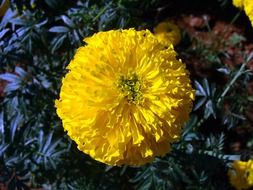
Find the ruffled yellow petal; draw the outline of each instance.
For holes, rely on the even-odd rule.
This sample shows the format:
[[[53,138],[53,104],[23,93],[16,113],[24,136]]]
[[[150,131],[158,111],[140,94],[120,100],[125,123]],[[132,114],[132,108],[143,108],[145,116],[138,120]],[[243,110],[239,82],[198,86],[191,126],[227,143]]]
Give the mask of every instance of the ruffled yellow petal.
[[[244,9],[245,12],[251,22],[252,27],[253,25],[253,1],[251,0],[233,0],[233,5],[238,8],[243,9]]]
[[[135,31],[133,28],[128,30],[120,30],[100,32],[84,40],[88,44],[78,49],[74,58],[67,68],[69,71],[63,79],[59,100],[56,101],[57,113],[62,120],[63,126],[69,135],[77,144],[79,149],[97,160],[110,165],[120,165],[125,164],[138,166],[152,161],[155,156],[163,156],[171,150],[170,144],[179,139],[180,133],[183,125],[187,120],[192,107],[192,102],[194,98],[194,91],[191,86],[188,72],[182,62],[176,59],[176,53],[173,48],[172,44],[165,46],[159,42],[155,36],[149,31]]]
[[[253,25],[253,1],[251,0],[244,0],[244,9],[246,14],[249,18],[251,22],[252,27]]]
[[[238,8],[243,8],[244,4],[244,0],[233,0],[233,5]]]

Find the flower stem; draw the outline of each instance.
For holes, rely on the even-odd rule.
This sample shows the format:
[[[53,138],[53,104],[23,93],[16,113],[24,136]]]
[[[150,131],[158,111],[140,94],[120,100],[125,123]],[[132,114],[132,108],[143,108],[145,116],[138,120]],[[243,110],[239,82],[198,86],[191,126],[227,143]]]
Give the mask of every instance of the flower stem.
[[[246,66],[248,62],[252,59],[253,55],[253,51],[248,57],[246,60],[241,66],[239,70],[227,86],[219,98],[217,102],[217,106],[219,106],[221,102],[224,98],[228,92],[232,87],[233,85],[240,76],[244,73],[245,69]]]
[[[234,17],[230,23],[231,25],[235,23],[235,22],[239,17],[241,15],[242,11],[239,11]]]

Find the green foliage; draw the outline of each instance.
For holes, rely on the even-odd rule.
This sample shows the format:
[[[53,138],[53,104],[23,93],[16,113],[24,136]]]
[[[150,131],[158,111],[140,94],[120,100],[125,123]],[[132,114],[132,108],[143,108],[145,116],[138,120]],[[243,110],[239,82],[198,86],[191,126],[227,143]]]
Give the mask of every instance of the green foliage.
[[[79,151],[73,141],[71,141],[63,130],[61,122],[56,113],[54,102],[58,97],[62,78],[66,72],[65,68],[71,60],[76,49],[84,43],[83,38],[99,31],[104,30],[133,27],[138,29],[147,28],[151,29],[157,21],[159,15],[171,5],[166,0],[116,0],[94,1],[76,0],[72,1],[52,0],[10,0],[11,7],[5,14],[0,23],[0,81],[5,81],[4,96],[0,98],[0,185],[2,184],[10,189],[29,189],[34,188],[55,189],[111,189],[137,189],[142,190],[193,189],[224,190],[230,188],[226,175],[228,163],[233,160],[240,159],[239,155],[232,154],[226,150],[226,132],[246,122],[244,114],[248,103],[252,101],[252,97],[244,98],[248,95],[241,93],[250,81],[252,76],[246,66],[251,59],[253,55],[245,55],[245,59],[241,66],[232,68],[222,64],[221,57],[224,53],[203,44],[195,39],[182,39],[190,44],[197,44],[195,48],[185,48],[182,54],[195,55],[208,64],[216,71],[228,79],[225,86],[220,86],[209,78],[197,77],[192,79],[196,90],[196,99],[192,113],[179,142],[173,146],[172,153],[162,158],[158,158],[151,164],[141,167],[109,167],[95,161]],[[242,35],[234,34],[227,43],[237,47],[241,47],[246,38]],[[229,6],[226,0],[216,0],[219,6]],[[252,149],[252,137],[247,143],[248,147]],[[226,105],[230,106],[229,112],[224,109]]]

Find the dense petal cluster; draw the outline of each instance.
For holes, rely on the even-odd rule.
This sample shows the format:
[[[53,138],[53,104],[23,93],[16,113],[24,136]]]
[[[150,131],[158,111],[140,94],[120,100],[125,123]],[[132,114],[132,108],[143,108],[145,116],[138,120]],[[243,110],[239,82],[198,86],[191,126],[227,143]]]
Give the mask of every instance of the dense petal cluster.
[[[238,8],[243,8],[243,6],[244,0],[233,0],[233,5]]]
[[[253,187],[253,160],[250,160],[246,162],[242,161],[234,161],[232,167],[233,168],[229,170],[228,174],[230,179],[230,183],[238,190],[245,190],[250,188]]]
[[[152,161],[155,156],[162,156],[169,152],[170,148],[170,144],[179,139],[182,126],[187,120],[192,107],[192,102],[194,98],[194,94],[186,67],[181,61],[176,59],[176,54],[172,45],[166,47],[160,43],[152,33],[148,31],[135,31],[133,28],[128,30],[119,30],[95,33],[92,37],[84,39],[87,45],[79,48],[68,67],[69,71],[63,79],[60,95],[60,99],[56,101],[57,112],[63,123],[64,128],[68,134],[77,144],[79,149],[97,160],[110,165],[120,165],[125,164],[138,166]]]
[[[154,33],[157,38],[160,42],[166,46],[172,45],[170,44],[176,45],[180,42],[181,38],[181,35],[180,30],[178,26],[168,21],[166,21],[159,23],[154,29]]]
[[[233,0],[234,7],[235,5],[238,8],[244,9],[244,10],[246,14],[249,18],[251,22],[252,27],[253,25],[253,1],[251,0]]]
[[[249,18],[251,22],[252,27],[253,25],[253,1],[251,0],[244,0],[244,9],[246,14]]]

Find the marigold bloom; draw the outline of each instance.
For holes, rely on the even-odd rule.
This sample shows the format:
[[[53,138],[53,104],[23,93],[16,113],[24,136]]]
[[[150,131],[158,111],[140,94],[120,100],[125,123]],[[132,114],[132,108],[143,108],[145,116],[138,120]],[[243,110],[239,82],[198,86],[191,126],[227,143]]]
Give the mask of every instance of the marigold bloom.
[[[181,38],[181,35],[180,30],[177,25],[174,24],[170,22],[166,21],[158,24],[154,29],[154,33],[157,38],[160,42],[166,46],[170,46],[171,44],[176,45],[180,42]]]
[[[253,1],[251,0],[244,0],[244,9],[246,14],[249,18],[251,22],[252,27],[253,25]]]
[[[233,5],[238,8],[243,8],[243,6],[244,0],[233,0]]]
[[[251,22],[252,27],[253,25],[253,1],[251,0],[233,0],[233,5],[238,8],[243,9],[244,9],[244,10],[246,14],[249,18]]]
[[[229,170],[228,174],[230,179],[230,183],[238,190],[245,190],[251,188],[249,187],[253,187],[253,160],[249,160],[248,162],[240,161],[234,161],[232,165],[233,168]]]
[[[77,144],[79,149],[97,160],[110,165],[120,165],[125,164],[138,166],[152,161],[155,156],[164,156],[170,149],[170,144],[178,140],[183,125],[187,120],[192,107],[192,101],[194,98],[194,92],[191,86],[188,72],[185,66],[181,61],[176,59],[176,54],[171,44],[167,49],[159,42],[152,33],[148,31],[135,31],[133,28],[128,30],[120,30],[100,32],[84,40],[87,45],[78,49],[74,58],[67,68],[69,71],[63,80],[60,95],[60,99],[56,101],[57,113],[62,120],[64,129],[68,132],[68,134]]]

